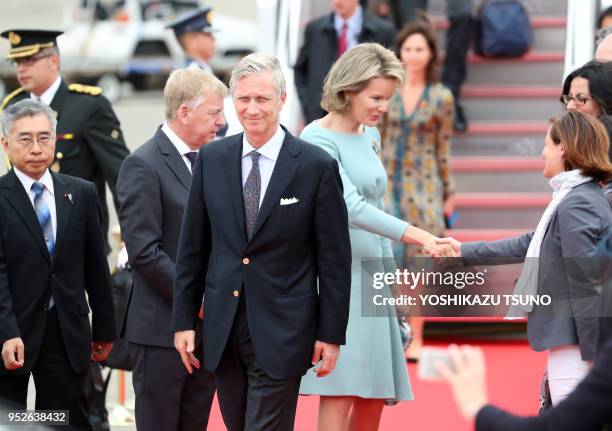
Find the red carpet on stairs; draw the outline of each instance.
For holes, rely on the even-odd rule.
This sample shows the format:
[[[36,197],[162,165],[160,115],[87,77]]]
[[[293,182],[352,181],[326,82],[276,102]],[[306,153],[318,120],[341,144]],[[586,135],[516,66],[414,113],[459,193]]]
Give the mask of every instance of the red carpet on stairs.
[[[513,413],[525,415],[536,414],[538,407],[538,395],[540,379],[545,368],[546,354],[533,352],[525,342],[472,342],[473,345],[478,345],[484,349],[487,365],[489,398],[492,403],[507,409]],[[422,381],[417,378],[417,366],[411,364],[408,371],[416,400],[409,402],[404,402],[392,407],[386,407],[383,413],[380,431],[469,431],[471,427],[460,415],[454,403],[448,386],[443,383],[434,383]],[[318,397],[300,397],[298,404],[295,431],[316,431]],[[215,399],[208,428],[209,431],[225,431],[218,405]],[[431,342],[427,346],[443,346],[447,343]]]

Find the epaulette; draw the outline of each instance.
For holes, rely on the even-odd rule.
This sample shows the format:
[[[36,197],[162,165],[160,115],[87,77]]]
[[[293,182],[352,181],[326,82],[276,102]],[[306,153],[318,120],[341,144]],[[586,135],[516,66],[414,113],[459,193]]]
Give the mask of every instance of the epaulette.
[[[25,90],[21,87],[20,87],[9,94],[4,98],[1,105],[0,106],[0,112],[4,110],[4,109],[13,98]]]
[[[102,94],[102,88],[95,86],[86,85],[82,84],[74,83],[68,86],[69,91],[85,94],[88,94],[92,96],[98,96]]]

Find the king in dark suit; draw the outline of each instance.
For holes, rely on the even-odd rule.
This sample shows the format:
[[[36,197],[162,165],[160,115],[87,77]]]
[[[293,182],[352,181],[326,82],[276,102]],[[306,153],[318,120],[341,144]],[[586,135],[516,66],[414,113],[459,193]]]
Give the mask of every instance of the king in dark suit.
[[[36,386],[36,409],[70,410],[70,424],[77,429],[90,429],[87,419],[79,407],[80,379],[87,372],[90,359],[101,361],[110,353],[115,335],[110,275],[105,254],[99,201],[95,187],[92,183],[66,175],[51,173],[48,168],[53,159],[55,144],[55,119],[52,110],[40,102],[24,100],[6,109],[2,115],[3,147],[15,167],[0,179],[0,342],[2,346],[2,364],[0,368],[0,400],[25,408],[29,376],[33,375]],[[93,323],[90,328],[86,292],[93,314]]]
[[[213,139],[223,123],[223,99],[227,90],[224,84],[211,74],[195,68],[174,70],[165,86],[166,121],[153,137],[127,158],[122,166],[117,186],[120,200],[119,214],[123,237],[134,274],[134,287],[128,310],[125,338],[129,341],[135,358],[133,381],[136,397],[136,421],[138,429],[167,431],[184,430],[205,430],[215,390],[214,376],[203,369],[188,374],[174,348],[170,324],[173,296],[172,288],[181,223],[191,184],[191,175],[199,148]],[[202,327],[198,318],[198,331]],[[201,353],[201,341],[197,349]]]
[[[296,138],[279,125],[278,117],[286,96],[285,82],[277,59],[263,54],[251,54],[243,59],[233,71],[230,86],[237,113],[245,132],[207,145],[200,150],[181,230],[174,288],[173,323],[176,347],[189,371],[198,362],[194,354],[196,315],[204,300],[204,367],[216,374],[219,402],[228,431],[249,430],[286,431],[293,429],[300,378],[310,366],[322,360],[317,372],[321,378],[333,370],[339,351],[339,345],[344,344],[349,308],[351,253],[347,217],[337,163],[325,152]]]

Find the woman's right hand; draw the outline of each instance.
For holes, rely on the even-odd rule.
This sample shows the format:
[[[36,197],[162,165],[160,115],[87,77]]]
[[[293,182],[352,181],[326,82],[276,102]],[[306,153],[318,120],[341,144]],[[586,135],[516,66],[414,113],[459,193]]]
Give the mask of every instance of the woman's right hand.
[[[436,238],[436,244],[450,246],[452,250],[453,254],[450,256],[446,256],[449,257],[462,257],[461,250],[461,242],[460,242],[455,239],[451,237],[447,237],[445,238]]]

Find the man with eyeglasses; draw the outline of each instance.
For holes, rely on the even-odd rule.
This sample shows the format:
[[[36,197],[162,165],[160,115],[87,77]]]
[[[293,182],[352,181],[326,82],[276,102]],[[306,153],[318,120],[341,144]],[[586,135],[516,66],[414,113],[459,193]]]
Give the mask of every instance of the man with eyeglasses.
[[[7,58],[14,65],[17,79],[21,87],[9,94],[1,104],[0,111],[15,103],[25,99],[37,100],[48,106],[56,113],[57,131],[55,150],[50,170],[85,179],[94,183],[100,199],[104,246],[107,254],[111,251],[108,241],[109,212],[106,200],[106,183],[108,184],[114,199],[115,208],[118,208],[116,184],[121,164],[129,152],[126,146],[119,122],[108,100],[103,96],[100,88],[78,84],[67,84],[60,75],[60,58],[56,39],[62,31],[28,30],[13,29],[4,31],[0,36],[8,39],[10,46]],[[96,406],[104,406],[103,393],[96,388],[95,382],[103,382],[99,365],[92,363],[90,377],[86,382],[85,397],[92,423],[105,423],[106,412],[102,409],[98,412]]]
[[[110,251],[107,236],[109,220],[105,183],[108,183],[114,199],[115,207],[118,208],[116,184],[121,163],[129,153],[125,143],[119,122],[108,100],[103,96],[100,88],[78,84],[67,84],[60,75],[60,58],[56,39],[62,31],[28,30],[5,30],[0,35],[10,41],[10,49],[7,58],[14,64],[17,79],[21,87],[9,94],[2,103],[0,111],[14,103],[27,98],[40,101],[55,111],[57,115],[57,143],[51,170],[86,179],[94,183],[102,203],[102,222],[107,254]]]
[[[0,178],[0,344],[2,351],[0,363],[0,409],[25,409],[30,375],[35,379],[37,410],[62,410],[70,412],[63,418],[66,429],[92,430],[80,403],[82,379],[88,371],[90,361],[102,361],[107,358],[116,335],[110,277],[102,235],[99,198],[93,184],[78,178],[49,172],[55,152],[55,116],[51,108],[40,102],[27,99],[13,104],[3,111],[0,121],[2,132],[1,143],[14,168]],[[92,326],[89,319],[90,306],[92,313]]]

